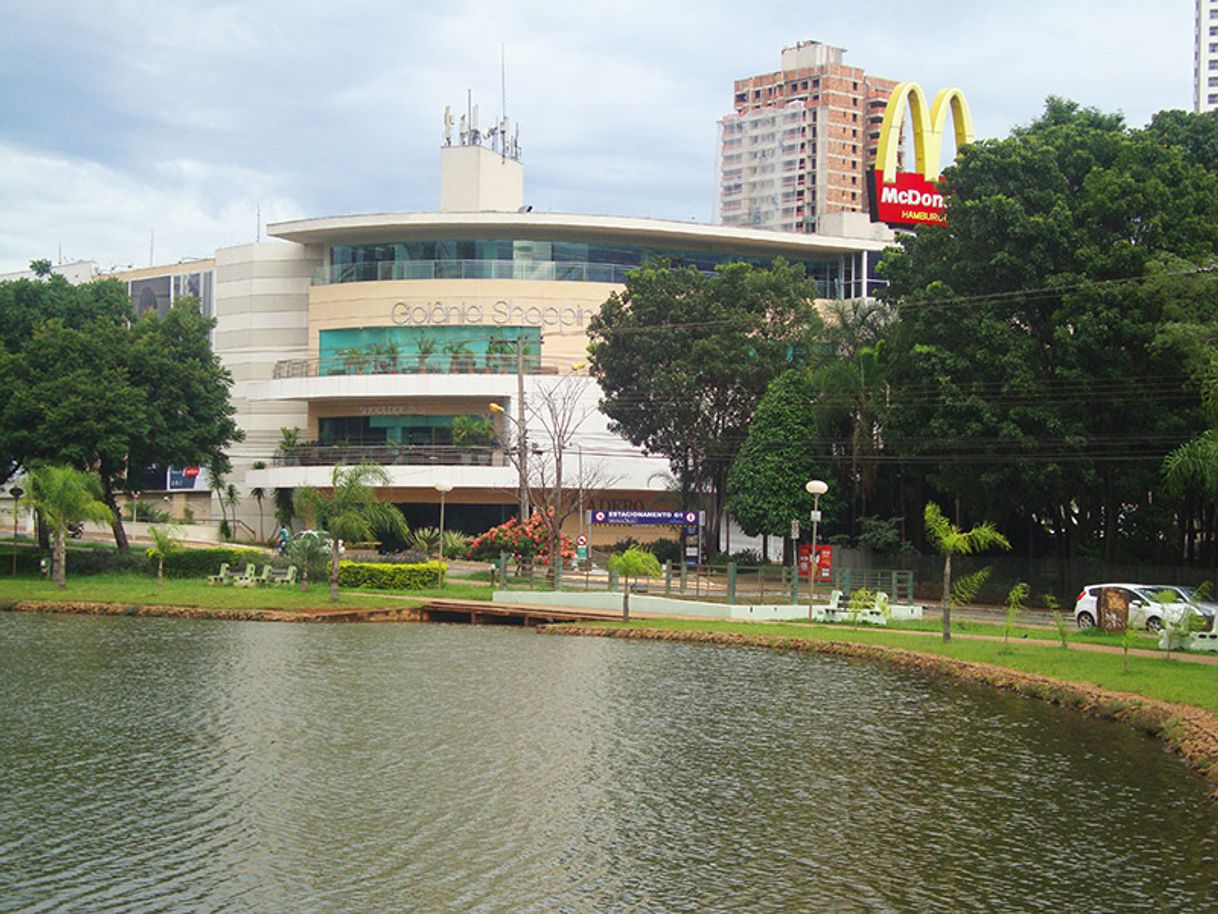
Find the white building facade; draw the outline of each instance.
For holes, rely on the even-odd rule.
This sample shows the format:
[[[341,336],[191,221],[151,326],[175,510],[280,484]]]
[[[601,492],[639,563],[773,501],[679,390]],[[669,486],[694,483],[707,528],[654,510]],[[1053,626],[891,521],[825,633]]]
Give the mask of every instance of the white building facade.
[[[710,272],[719,263],[741,260],[766,265],[778,257],[804,265],[826,300],[872,296],[876,265],[886,242],[875,237],[846,238],[656,220],[531,212],[524,204],[519,162],[499,151],[463,144],[442,149],[442,208],[437,212],[324,217],[272,224],[266,230],[272,241],[219,249],[212,261],[156,268],[118,275],[151,307],[161,294],[197,294],[216,321],[213,347],[234,378],[233,401],[245,439],[230,450],[244,533],[266,535],[273,490],[328,485],[335,466],[371,461],[389,478],[377,494],[400,507],[411,527],[437,523],[437,483],[448,484],[446,526],[473,534],[502,522],[519,512],[519,476],[514,459],[522,390],[532,477],[554,478],[554,444],[538,408],[558,396],[573,400],[580,423],[564,449],[564,501],[593,510],[676,510],[666,479],[668,461],[644,455],[610,430],[597,406],[600,390],[581,365],[587,352],[589,322],[612,292],[623,291],[628,271],[657,255]],[[220,518],[205,478],[178,473],[175,479],[197,520]],[[593,547],[630,535],[628,529],[589,530]],[[581,524],[578,512],[567,522],[573,537]]]
[[[1199,114],[1218,108],[1218,0],[1197,0],[1196,7],[1194,70],[1195,79],[1194,100],[1194,111]]]

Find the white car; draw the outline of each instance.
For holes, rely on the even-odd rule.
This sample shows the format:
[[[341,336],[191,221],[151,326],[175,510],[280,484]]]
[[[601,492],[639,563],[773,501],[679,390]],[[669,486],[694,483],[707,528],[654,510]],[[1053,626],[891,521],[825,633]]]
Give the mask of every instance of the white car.
[[[1205,606],[1190,601],[1186,591],[1174,585],[1151,585],[1120,583],[1105,583],[1086,586],[1077,597],[1074,612],[1075,621],[1079,628],[1089,628],[1095,626],[1099,615],[1097,605],[1100,591],[1104,589],[1121,589],[1128,603],[1129,623],[1156,633],[1163,628],[1163,620],[1178,621],[1187,611],[1193,614],[1205,625],[1204,630],[1212,630],[1215,612]],[[1165,602],[1159,598],[1166,591],[1173,598]]]

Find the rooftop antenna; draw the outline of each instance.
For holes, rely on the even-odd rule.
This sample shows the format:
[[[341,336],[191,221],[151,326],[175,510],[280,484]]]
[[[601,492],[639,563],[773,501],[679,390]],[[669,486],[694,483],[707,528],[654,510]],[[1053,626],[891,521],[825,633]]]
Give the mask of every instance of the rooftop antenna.
[[[506,103],[506,72],[505,53],[506,43],[501,41],[501,107],[500,130],[500,143],[501,159],[507,159],[507,137],[508,125]]]
[[[260,243],[261,237],[261,227],[260,206],[260,202],[256,204],[256,243]]]
[[[149,263],[150,267],[154,265],[154,230],[150,229]]]

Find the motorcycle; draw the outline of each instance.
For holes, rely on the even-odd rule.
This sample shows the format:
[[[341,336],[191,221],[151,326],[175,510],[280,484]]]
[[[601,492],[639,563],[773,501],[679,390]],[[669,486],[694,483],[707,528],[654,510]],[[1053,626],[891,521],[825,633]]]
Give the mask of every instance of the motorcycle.
[[[67,533],[70,538],[77,539],[82,538],[85,530],[85,526],[83,522],[78,522],[67,525]]]

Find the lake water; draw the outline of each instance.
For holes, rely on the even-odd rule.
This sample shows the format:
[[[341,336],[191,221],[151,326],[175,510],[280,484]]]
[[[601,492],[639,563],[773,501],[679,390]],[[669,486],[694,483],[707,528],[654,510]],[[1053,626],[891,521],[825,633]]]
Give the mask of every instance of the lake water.
[[[541,636],[517,629],[435,625],[309,625],[0,614],[0,911],[845,912],[1218,911],[1218,815],[1205,784],[1158,744],[1123,728],[1033,702],[865,663],[752,649]]]

